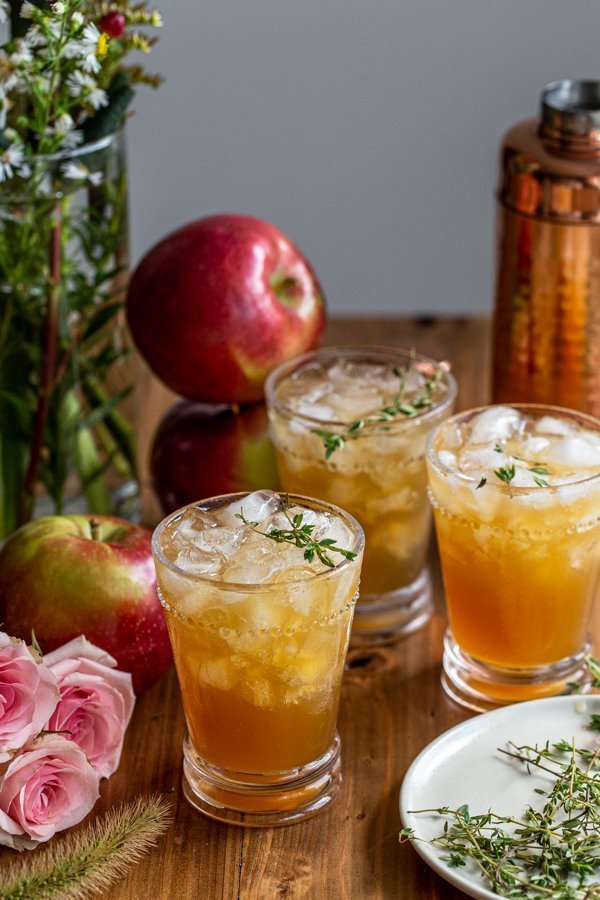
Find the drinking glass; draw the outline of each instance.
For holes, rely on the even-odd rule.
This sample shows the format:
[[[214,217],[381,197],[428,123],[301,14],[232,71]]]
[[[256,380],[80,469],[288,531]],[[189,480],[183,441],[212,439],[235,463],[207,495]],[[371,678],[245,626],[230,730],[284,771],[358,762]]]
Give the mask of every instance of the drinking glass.
[[[299,496],[282,497],[267,491],[216,497],[180,509],[166,517],[154,531],[153,546],[160,594],[172,644],[188,730],[184,745],[184,794],[194,808],[222,822],[256,826],[284,825],[309,817],[327,806],[337,795],[341,782],[340,740],[336,728],[343,670],[360,574],[364,537],[361,527],[348,513],[329,504]],[[285,542],[279,543],[254,530],[268,532],[288,516],[313,526],[312,536],[321,540],[330,536],[357,556],[348,559],[329,551],[334,567],[304,560],[302,549]],[[243,514],[251,524],[235,517]]]
[[[494,406],[463,412],[447,420],[432,433],[428,441],[427,460],[449,621],[445,638],[442,680],[446,692],[463,705],[480,712],[507,703],[562,693],[571,682],[586,686],[589,621],[600,572],[600,420],[576,412],[550,406],[516,404],[510,407]]]
[[[423,625],[432,611],[431,586],[426,560],[431,528],[431,513],[426,491],[425,441],[431,429],[451,413],[456,394],[456,382],[444,366],[425,356],[406,350],[376,347],[339,347],[324,349],[295,358],[276,369],[266,381],[266,397],[281,486],[287,490],[320,497],[342,506],[358,519],[365,530],[366,542],[360,594],[355,613],[352,634],[352,645],[388,644]],[[343,436],[343,446],[327,452],[326,434]],[[426,385],[432,380],[436,383],[430,397]]]

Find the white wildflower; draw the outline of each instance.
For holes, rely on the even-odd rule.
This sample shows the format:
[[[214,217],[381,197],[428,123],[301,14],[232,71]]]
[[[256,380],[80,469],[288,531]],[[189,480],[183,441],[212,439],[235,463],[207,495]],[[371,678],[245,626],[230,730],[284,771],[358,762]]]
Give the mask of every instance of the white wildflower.
[[[9,3],[5,0],[0,0],[0,23],[5,23],[9,18],[10,12],[10,8]]]
[[[82,45],[89,49],[93,48],[95,51],[97,48],[100,35],[100,31],[94,23],[88,23],[84,29],[81,39]]]
[[[66,149],[73,149],[80,145],[83,141],[83,132],[75,128],[75,124],[71,116],[67,113],[62,113],[55,121],[52,125],[48,127],[47,132],[51,135],[60,137],[61,141],[61,146]]]
[[[11,63],[16,67],[30,63],[33,59],[30,46],[22,39],[17,39],[15,43],[15,49],[10,57]]]
[[[63,113],[56,118],[54,125],[55,132],[59,134],[64,134],[73,129],[75,125],[74,121],[71,115],[67,113]]]
[[[12,101],[8,97],[1,86],[0,89],[0,130],[4,130],[6,126],[8,113],[13,105]]]
[[[67,88],[70,95],[75,98],[80,98],[84,92],[96,87],[96,82],[88,76],[78,71],[74,71],[67,80]]]
[[[19,79],[18,75],[13,64],[10,56],[4,50],[0,48],[0,85],[3,92],[9,92],[17,83]]]
[[[50,31],[52,35],[55,40],[59,40],[61,38],[63,30],[63,22],[47,18],[45,20],[45,27]]]
[[[84,21],[84,17],[82,13],[78,11],[72,12],[71,22],[74,27],[80,27]]]
[[[52,3],[51,8],[52,13],[56,16],[60,17],[60,16],[64,15],[65,9],[65,4],[61,0],[57,0],[57,2]]]
[[[101,33],[95,24],[89,22],[84,29],[80,42],[82,50],[82,55],[84,56],[83,67],[86,72],[97,73],[101,68],[101,64],[98,57],[101,37]]]
[[[87,53],[83,62],[83,69],[87,72],[94,74],[98,73],[101,69],[101,64],[95,52]]]
[[[22,5],[20,11],[20,17],[26,19],[32,19],[37,9],[29,0],[25,0]]]
[[[66,41],[61,50],[62,56],[66,59],[79,59],[83,53],[81,42],[75,39],[71,39]]]
[[[108,97],[105,91],[97,86],[97,82],[87,74],[76,71],[67,79],[67,87],[70,95],[92,106],[94,110],[108,105]]]
[[[13,177],[15,170],[18,170],[22,163],[24,158],[23,146],[19,144],[12,144],[0,153],[0,182]]]
[[[75,180],[84,180],[97,187],[103,180],[103,173],[98,171],[94,172],[90,172],[89,168],[80,162],[76,161],[72,161],[64,164],[60,169],[64,177]]]
[[[29,27],[23,39],[29,48],[34,48],[45,46],[47,42],[46,37],[37,24],[34,24]]]
[[[108,105],[109,101],[107,93],[102,88],[97,88],[90,93],[86,98],[86,101],[92,106],[94,110],[97,110]]]

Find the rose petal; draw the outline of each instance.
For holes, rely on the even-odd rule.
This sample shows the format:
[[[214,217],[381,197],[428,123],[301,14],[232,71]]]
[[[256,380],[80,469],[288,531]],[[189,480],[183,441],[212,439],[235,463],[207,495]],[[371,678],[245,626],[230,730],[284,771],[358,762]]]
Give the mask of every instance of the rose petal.
[[[82,635],[49,653],[44,655],[43,659],[45,664],[50,667],[54,666],[56,663],[66,659],[86,659],[114,669],[117,665],[117,662],[112,656],[102,649],[91,643]]]

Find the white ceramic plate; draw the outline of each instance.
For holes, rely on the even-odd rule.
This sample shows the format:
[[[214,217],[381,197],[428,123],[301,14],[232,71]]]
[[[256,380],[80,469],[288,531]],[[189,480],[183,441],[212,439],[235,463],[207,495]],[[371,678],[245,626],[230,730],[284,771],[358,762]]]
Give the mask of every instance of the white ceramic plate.
[[[523,764],[499,753],[497,748],[506,748],[509,741],[519,745],[542,745],[547,741],[574,740],[582,747],[596,746],[598,735],[587,727],[591,714],[600,714],[600,695],[584,697],[575,695],[519,703],[477,716],[454,727],[430,743],[414,760],[405,776],[400,793],[400,813],[404,827],[412,828],[422,838],[431,839],[441,834],[445,819],[437,814],[414,815],[410,810],[448,806],[455,809],[466,803],[472,815],[486,812],[490,809],[502,815],[515,815],[520,818],[526,806],[543,806],[544,798],[533,791],[537,787],[547,788],[553,779],[534,769],[529,776]],[[412,846],[439,875],[472,897],[482,900],[498,900],[498,896],[489,889],[473,863],[459,869],[450,868],[439,858],[445,854],[443,850],[415,840]]]

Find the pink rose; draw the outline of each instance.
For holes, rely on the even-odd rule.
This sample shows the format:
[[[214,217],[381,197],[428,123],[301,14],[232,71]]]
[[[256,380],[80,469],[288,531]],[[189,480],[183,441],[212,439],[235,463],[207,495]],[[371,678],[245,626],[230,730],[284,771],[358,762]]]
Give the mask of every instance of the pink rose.
[[[99,777],[109,777],[119,765],[125,731],[131,717],[135,700],[131,675],[116,669],[117,662],[106,652],[90,643],[82,635],[43,657],[44,662],[56,677],[60,692],[60,701],[46,725],[48,731],[69,732],[66,736],[84,751]]]
[[[31,849],[39,843],[49,840],[55,833],[78,823],[88,814],[99,796],[99,778],[82,751],[77,745],[60,736],[45,735],[35,741],[11,759],[0,779],[0,843],[18,850]]]
[[[43,665],[37,654],[23,642],[0,631],[0,763],[10,759],[11,753],[19,749],[41,730],[53,712],[59,699],[56,676]]]

